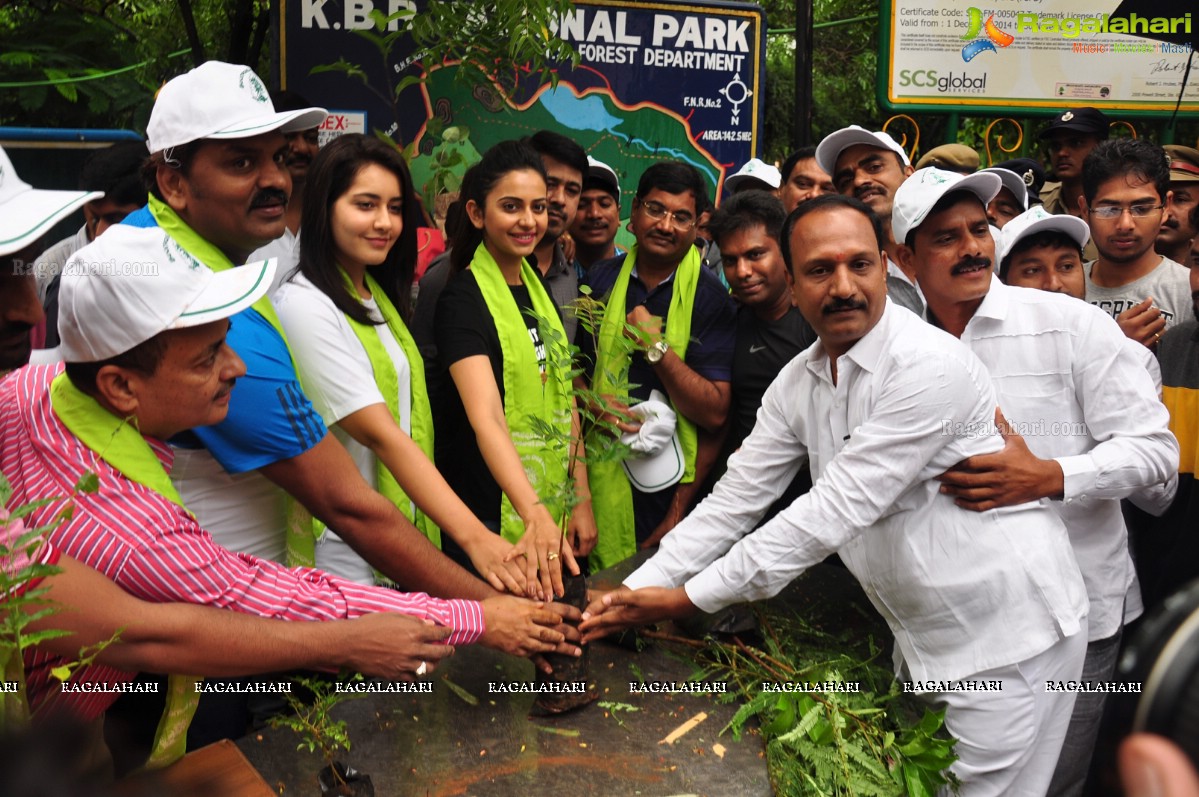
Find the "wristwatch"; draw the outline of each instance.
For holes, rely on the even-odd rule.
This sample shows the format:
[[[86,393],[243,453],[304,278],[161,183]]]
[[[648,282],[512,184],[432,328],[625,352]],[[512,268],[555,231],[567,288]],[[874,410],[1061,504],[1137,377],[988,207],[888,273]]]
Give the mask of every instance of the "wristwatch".
[[[658,364],[669,350],[669,346],[665,340],[659,340],[653,344],[646,350],[644,355],[646,362],[652,365]]]

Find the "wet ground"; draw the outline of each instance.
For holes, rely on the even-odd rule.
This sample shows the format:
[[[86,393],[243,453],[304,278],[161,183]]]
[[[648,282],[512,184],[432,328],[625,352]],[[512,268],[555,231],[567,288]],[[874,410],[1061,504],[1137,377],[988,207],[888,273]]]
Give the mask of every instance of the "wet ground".
[[[529,718],[533,693],[495,693],[500,684],[534,683],[533,665],[475,646],[462,649],[431,676],[432,694],[375,694],[337,706],[333,715],[348,722],[353,747],[343,760],[371,774],[378,797],[575,797],[579,795],[670,797],[689,795],[753,797],[771,795],[761,738],[753,731],[738,741],[722,731],[738,705],[700,694],[638,694],[630,692],[630,682],[684,682],[694,673],[695,648],[656,639],[640,652],[603,642],[591,646],[591,676],[601,693],[597,702],[569,714],[548,718]],[[321,764],[318,756],[295,749],[298,739],[290,730],[272,729],[243,738],[238,745],[275,791],[287,795],[319,795],[314,774]],[[777,599],[801,610],[817,593],[826,606],[830,595],[844,598],[847,622],[862,623],[863,614],[849,604],[865,600],[847,571],[822,564]],[[595,580],[615,585],[629,568],[625,567]],[[671,743],[661,741],[701,715],[701,720]]]

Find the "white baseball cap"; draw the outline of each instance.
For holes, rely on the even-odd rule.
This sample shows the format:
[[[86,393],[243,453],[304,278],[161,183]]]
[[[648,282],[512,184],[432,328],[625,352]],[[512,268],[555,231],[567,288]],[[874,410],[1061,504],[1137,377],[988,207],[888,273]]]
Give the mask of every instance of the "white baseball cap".
[[[631,407],[629,413],[642,421],[638,432],[629,432],[622,435],[622,441],[632,449],[632,455],[621,462],[633,488],[644,493],[658,492],[674,485],[683,477],[685,465],[677,431],[677,416],[664,395],[659,390],[653,390],[649,399]]]
[[[58,328],[62,358],[67,362],[98,362],[117,356],[167,330],[197,326],[232,316],[250,306],[268,291],[278,262],[275,258],[216,273],[193,257],[159,228],[141,228],[128,225],[115,225],[92,243],[78,251],[65,263],[60,287]]]
[[[1052,231],[1063,233],[1075,241],[1080,249],[1085,247],[1090,237],[1089,225],[1081,218],[1067,214],[1051,214],[1040,205],[1036,205],[1009,221],[1003,228],[997,259],[1001,264],[1020,240],[1041,232]]]
[[[1013,194],[1024,210],[1028,210],[1028,187],[1021,176],[1006,168],[1000,167],[989,167],[979,171],[993,173],[999,176],[1001,180],[1001,188],[1006,188]]]
[[[758,180],[777,190],[781,184],[783,178],[778,168],[757,158],[753,158],[745,164],[733,175],[726,178],[724,186],[730,193],[735,192],[737,185],[749,179]]]
[[[36,241],[58,222],[89,201],[103,197],[103,192],[97,192],[35,189],[29,184],[20,179],[4,149],[0,146],[0,256],[20,251]]]
[[[855,124],[827,135],[817,147],[815,157],[818,164],[827,174],[833,175],[838,157],[846,149],[854,145],[863,144],[892,151],[900,157],[905,167],[911,165],[909,157],[901,145],[885,132],[872,132]]]
[[[894,240],[899,243],[905,242],[909,232],[921,225],[936,203],[945,195],[953,191],[966,191],[978,197],[985,207],[995,196],[1001,187],[1001,178],[992,172],[977,172],[968,176],[934,167],[928,167],[915,172],[904,181],[896,191],[892,209],[892,229]]]
[[[309,108],[277,113],[265,86],[250,67],[217,61],[209,61],[168,81],[158,92],[147,127],[147,144],[151,154],[202,139],[233,139],[246,138],[277,130],[284,134],[319,127],[328,115],[324,108]]]

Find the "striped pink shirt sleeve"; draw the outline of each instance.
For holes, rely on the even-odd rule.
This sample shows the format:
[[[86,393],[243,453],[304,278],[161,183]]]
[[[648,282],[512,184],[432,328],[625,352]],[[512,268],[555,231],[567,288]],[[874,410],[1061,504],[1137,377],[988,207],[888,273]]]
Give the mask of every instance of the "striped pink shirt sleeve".
[[[352,619],[367,613],[391,611],[431,621],[454,630],[446,643],[455,645],[475,643],[485,630],[482,606],[477,601],[436,599],[424,593],[410,593],[379,587],[362,586],[314,569],[300,568],[291,569],[244,554],[231,552],[220,546],[180,511],[177,516],[181,522],[175,530],[154,535],[152,544],[138,546],[124,562],[119,581],[129,592],[152,602],[179,601],[211,605],[257,615],[292,620]]]

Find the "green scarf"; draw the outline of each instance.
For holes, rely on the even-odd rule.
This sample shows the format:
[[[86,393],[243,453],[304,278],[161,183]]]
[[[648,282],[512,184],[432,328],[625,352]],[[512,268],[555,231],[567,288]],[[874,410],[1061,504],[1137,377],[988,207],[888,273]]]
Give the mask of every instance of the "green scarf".
[[[237,267],[224,253],[197,233],[168,205],[151,194],[149,198],[149,210],[161,229],[174,240],[187,252],[216,273]],[[264,294],[251,306],[275,329],[286,344],[287,340],[286,336],[268,294]]]
[[[144,438],[129,421],[120,419],[103,408],[95,399],[79,390],[64,373],[60,373],[51,383],[51,398],[53,411],[71,433],[87,447],[127,478],[146,487],[182,508],[183,504],[160,461]],[[147,768],[156,768],[168,765],[184,755],[186,747],[186,731],[198,704],[198,696],[192,685],[199,677],[171,674],[168,679],[166,707],[157,729]]]
[[[498,265],[484,245],[480,243],[469,266],[496,326],[503,359],[504,413],[512,439],[531,484],[540,497],[550,494],[567,479],[568,448],[571,435],[571,408],[569,394],[569,376],[558,363],[547,357],[546,374],[541,378],[537,355],[524,318]],[[565,336],[558,309],[546,292],[537,273],[526,260],[521,262],[521,278],[529,293],[533,311],[543,325],[548,323],[563,340]],[[524,524],[505,494],[501,509],[501,535],[514,544],[524,534]],[[551,441],[537,433],[533,418],[543,419],[557,427],[559,434]],[[548,336],[540,333],[543,345]]]
[[[618,462],[590,463],[588,472],[592,495],[592,504],[597,525],[603,531],[591,556],[594,569],[604,569],[632,556],[637,550],[631,487],[626,474]],[[599,330],[592,389],[599,394],[613,394],[617,401],[628,403],[627,389],[618,392],[615,385],[626,384],[630,358],[628,348],[615,343],[624,336],[627,320],[627,291],[639,248],[635,244],[628,252],[609,295]],[[670,306],[665,322],[665,341],[684,360],[690,338],[694,299],[702,266],[698,250],[691,246],[674,273]],[[678,435],[684,457],[685,471],[681,481],[687,483],[694,480],[697,445],[697,431],[695,425],[676,410]]]
[[[411,438],[431,461],[434,453],[434,435],[430,403],[427,391],[423,359],[415,341],[396,308],[372,276],[367,272],[365,281],[388,328],[408,360],[410,370]],[[383,396],[395,424],[400,426],[399,395],[399,380],[394,364],[383,345],[375,325],[363,324],[345,315],[347,323],[362,345],[371,364],[375,382]],[[382,460],[377,459],[377,490],[396,505],[428,538],[432,543],[440,548],[440,530],[408,497]],[[357,299],[356,292],[343,269],[342,274],[348,290]],[[323,531],[324,525],[316,521],[317,537]]]

